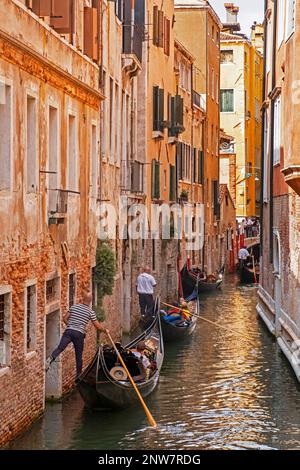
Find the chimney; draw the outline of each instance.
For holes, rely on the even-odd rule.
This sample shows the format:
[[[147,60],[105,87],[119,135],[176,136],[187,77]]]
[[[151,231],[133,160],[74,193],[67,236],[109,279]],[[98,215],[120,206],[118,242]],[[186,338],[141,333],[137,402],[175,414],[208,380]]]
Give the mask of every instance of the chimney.
[[[224,4],[227,14],[226,23],[231,24],[236,24],[238,23],[238,19],[239,7],[235,5],[232,3],[226,3]]]

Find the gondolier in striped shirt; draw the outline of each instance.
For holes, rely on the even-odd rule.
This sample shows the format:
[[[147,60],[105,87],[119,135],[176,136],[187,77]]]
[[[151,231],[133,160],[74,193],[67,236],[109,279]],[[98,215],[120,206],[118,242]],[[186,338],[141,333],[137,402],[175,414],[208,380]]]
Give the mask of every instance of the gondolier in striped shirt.
[[[68,345],[72,342],[75,352],[77,377],[79,376],[82,370],[82,358],[86,326],[91,321],[96,329],[105,334],[108,330],[104,329],[102,325],[98,321],[95,312],[90,307],[92,300],[92,294],[89,292],[85,292],[83,296],[83,302],[72,306],[63,318],[64,323],[67,325],[57,348],[52,353],[46,362],[46,371],[48,370],[52,362],[65,350]]]

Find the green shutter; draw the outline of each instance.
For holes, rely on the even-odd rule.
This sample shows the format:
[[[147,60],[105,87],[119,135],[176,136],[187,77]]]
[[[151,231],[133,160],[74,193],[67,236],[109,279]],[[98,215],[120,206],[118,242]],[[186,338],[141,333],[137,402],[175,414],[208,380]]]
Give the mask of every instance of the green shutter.
[[[159,88],[160,87],[156,86],[154,87],[153,88],[153,129],[154,131],[158,131],[159,129],[159,111],[158,107],[159,99]]]
[[[155,161],[155,198],[158,199],[160,198],[160,163],[159,161]]]
[[[151,171],[151,194],[153,200],[155,197],[155,179],[156,161],[154,160],[152,160]]]
[[[158,129],[156,130],[163,131],[164,129],[164,123],[163,125],[164,119],[164,91],[163,89],[159,89],[159,95],[158,99],[159,103],[158,116],[159,121],[158,124]]]
[[[170,198],[169,196],[170,201],[175,201],[176,199],[176,171],[175,166],[171,165],[170,166]]]

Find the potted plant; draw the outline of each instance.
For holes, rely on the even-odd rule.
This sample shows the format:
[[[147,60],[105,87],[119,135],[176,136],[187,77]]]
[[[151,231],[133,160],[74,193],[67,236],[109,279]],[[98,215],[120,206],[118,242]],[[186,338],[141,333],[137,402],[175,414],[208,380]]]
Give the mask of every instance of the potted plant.
[[[181,202],[188,202],[188,191],[184,190],[182,190],[179,197]]]

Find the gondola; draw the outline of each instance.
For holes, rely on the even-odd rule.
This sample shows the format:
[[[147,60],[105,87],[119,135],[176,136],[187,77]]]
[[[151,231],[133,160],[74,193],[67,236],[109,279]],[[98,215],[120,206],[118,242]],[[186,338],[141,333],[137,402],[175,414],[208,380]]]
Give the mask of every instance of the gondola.
[[[161,313],[161,323],[164,342],[171,342],[181,340],[186,338],[190,336],[194,331],[196,327],[197,320],[197,316],[191,316],[189,321],[169,322],[164,319],[164,314]],[[196,292],[191,298],[190,302],[193,302],[194,308],[192,306],[192,310],[195,315],[199,315],[200,310],[199,305],[199,298]],[[172,308],[168,307],[164,309],[167,314]]]
[[[77,380],[77,387],[86,405],[92,409],[124,409],[138,402],[138,398],[130,382],[122,376],[122,369],[118,363],[116,354],[110,346],[100,346],[91,363]],[[153,392],[157,385],[164,357],[164,349],[159,310],[159,302],[156,306],[155,316],[150,326],[134,340],[124,347],[118,345],[119,350],[130,372],[137,367],[136,360],[129,350],[135,347],[140,341],[144,341],[147,347],[147,351],[151,360],[151,368],[150,375],[143,381],[136,382],[136,386],[144,399]]]
[[[240,280],[241,284],[253,284],[259,282],[260,270],[259,266],[260,250],[260,244],[256,242],[247,248],[250,252],[250,256],[247,261],[240,266],[238,268]],[[254,270],[253,263],[255,266],[255,276],[254,274]]]
[[[253,266],[249,266],[245,265],[240,268],[239,276],[240,274],[240,282],[243,284],[251,284],[258,283],[259,281],[259,274],[260,274],[256,267],[255,272],[255,277],[254,274]]]
[[[194,272],[189,271],[186,264],[181,271],[181,278],[183,293],[185,298],[191,295],[196,288],[198,293],[215,291],[221,287],[223,280],[222,278],[218,279],[217,281],[213,282],[204,281],[198,278],[197,274],[193,273]]]

